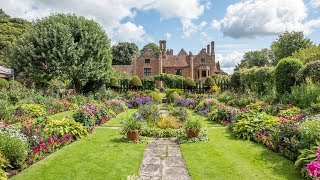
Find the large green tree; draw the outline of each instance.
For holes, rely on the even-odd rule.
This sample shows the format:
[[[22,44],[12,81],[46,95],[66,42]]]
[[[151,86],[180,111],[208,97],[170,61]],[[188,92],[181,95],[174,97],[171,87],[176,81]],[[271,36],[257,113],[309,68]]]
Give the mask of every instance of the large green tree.
[[[311,46],[307,48],[303,49],[301,49],[298,51],[294,53],[293,53],[292,57],[302,60],[305,64],[306,63],[317,61],[320,61],[320,45],[318,46]]]
[[[240,64],[237,65],[236,69],[243,68],[250,68],[255,66],[260,67],[264,66],[269,65],[269,50],[267,49],[262,49],[261,51],[257,50],[258,51],[249,51],[244,54],[243,58],[240,63]]]
[[[295,52],[301,50],[299,49],[307,48],[313,45],[313,42],[309,39],[305,37],[304,36],[303,32],[294,32],[296,31],[290,32],[286,31],[286,32],[280,35],[279,36],[277,40],[272,43],[271,48],[273,52],[274,56],[274,58],[272,64],[275,65],[279,62],[280,59],[285,58],[290,56]]]
[[[55,14],[36,21],[33,27],[17,42],[12,55],[12,67],[18,72],[22,72],[26,76],[33,78],[37,82],[44,84],[53,79],[64,79],[71,80],[74,84],[77,91],[81,92],[85,86],[87,90],[89,85],[96,85],[98,81],[100,85],[111,69],[112,55],[110,45],[110,40],[101,26],[92,20],[69,14]]]
[[[149,43],[143,47],[141,51],[141,55],[142,54],[148,51],[152,54],[156,55],[157,56],[159,55],[160,49],[155,43]]]
[[[25,33],[28,28],[30,28],[31,24],[31,23],[23,19],[17,18],[12,18],[8,15],[1,9],[0,10],[0,65],[8,65],[8,58],[10,50],[14,44],[17,38],[18,38]]]
[[[125,42],[121,42],[123,43],[118,43],[118,44],[113,46],[112,49],[112,64],[115,65],[130,65],[132,60],[132,57],[139,54],[139,49],[137,45],[133,43]]]

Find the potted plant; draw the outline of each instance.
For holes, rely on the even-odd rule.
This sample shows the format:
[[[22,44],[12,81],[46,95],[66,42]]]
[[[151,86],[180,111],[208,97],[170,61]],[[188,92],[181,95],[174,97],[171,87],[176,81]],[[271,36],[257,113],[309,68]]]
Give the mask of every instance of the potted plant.
[[[135,142],[139,140],[141,132],[143,126],[142,117],[141,115],[133,114],[133,117],[132,117],[125,121],[123,123],[122,129],[123,133],[127,135],[127,139],[130,140],[135,141]]]
[[[190,119],[186,120],[184,126],[185,126],[186,134],[188,138],[194,137],[198,137],[201,129],[203,126],[202,121],[199,119],[191,118],[193,119]]]

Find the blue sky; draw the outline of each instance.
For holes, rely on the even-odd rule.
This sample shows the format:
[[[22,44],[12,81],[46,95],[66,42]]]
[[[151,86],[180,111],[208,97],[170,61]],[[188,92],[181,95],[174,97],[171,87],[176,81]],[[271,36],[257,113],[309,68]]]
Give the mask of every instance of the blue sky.
[[[303,31],[313,42],[320,44],[320,0],[208,0],[67,0],[69,1],[58,0],[54,1],[50,0],[0,0],[0,6],[5,12],[14,17],[19,17],[32,20],[46,16],[56,12],[65,13],[72,13],[93,19],[102,25],[111,39],[113,44],[125,41],[134,42],[141,48],[146,44],[150,42],[158,43],[159,39],[167,39],[167,48],[172,48],[176,54],[182,47],[187,51],[192,51],[195,55],[203,48],[213,40],[215,41],[216,58],[220,61],[223,69],[231,74],[235,64],[239,62],[246,51],[260,49],[269,47],[272,41],[276,40],[277,36],[286,30]]]

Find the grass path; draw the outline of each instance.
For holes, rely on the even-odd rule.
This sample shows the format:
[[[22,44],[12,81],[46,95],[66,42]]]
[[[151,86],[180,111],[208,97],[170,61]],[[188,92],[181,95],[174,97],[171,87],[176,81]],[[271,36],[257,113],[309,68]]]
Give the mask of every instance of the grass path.
[[[262,180],[267,179],[291,179],[289,180],[301,179],[299,172],[294,170],[294,163],[258,144],[248,141],[234,139],[227,133],[225,128],[213,128],[208,131],[209,141],[202,143],[182,144],[181,149],[189,171],[191,175],[192,179],[249,179],[247,180],[256,179]]]
[[[67,111],[59,113],[49,116],[50,119],[57,120],[61,120],[66,117],[72,118],[74,112],[72,111]]]
[[[73,143],[50,155],[44,159],[36,163],[27,169],[12,178],[14,180],[27,180],[32,179],[51,180],[62,179],[66,180],[71,179],[118,179],[126,179],[128,175],[138,174],[140,165],[146,145],[144,144],[136,144],[120,143],[115,140],[120,137],[118,130],[103,128],[99,129],[96,129],[94,133],[83,139]]]
[[[113,118],[109,121],[102,125],[102,126],[113,127],[120,127],[122,126],[120,122],[125,120],[131,117],[133,113],[137,112],[137,109],[129,109],[119,114],[114,118]]]

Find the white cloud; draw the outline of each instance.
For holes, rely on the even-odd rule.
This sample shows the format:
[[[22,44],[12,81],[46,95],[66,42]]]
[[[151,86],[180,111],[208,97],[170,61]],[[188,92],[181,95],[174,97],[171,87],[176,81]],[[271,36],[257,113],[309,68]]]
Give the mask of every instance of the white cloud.
[[[316,8],[320,7],[320,0],[311,0],[310,3],[310,4],[312,8]]]
[[[171,38],[172,35],[171,34],[167,32],[168,33],[165,33],[166,40],[172,39]]]
[[[315,27],[320,26],[320,19],[316,19],[307,21],[307,10],[303,1],[304,0],[280,0],[244,0],[234,4],[228,6],[227,11],[223,19],[219,20],[213,20],[211,25],[215,28],[221,29],[221,30],[225,36],[229,36],[233,38],[249,37],[250,38],[258,36],[270,35],[274,35],[279,34],[287,30],[303,31],[307,34],[312,32]]]
[[[117,28],[113,36],[119,41],[122,42],[138,42],[145,41],[147,40],[147,36],[143,26],[138,26],[132,23],[132,22],[128,22],[126,23],[120,24]]]
[[[224,53],[220,53],[216,54],[216,61],[219,61],[221,69],[222,69],[229,74],[232,74],[234,70],[236,64],[240,63],[241,59],[242,59],[245,52],[235,51],[231,51],[233,52]]]

